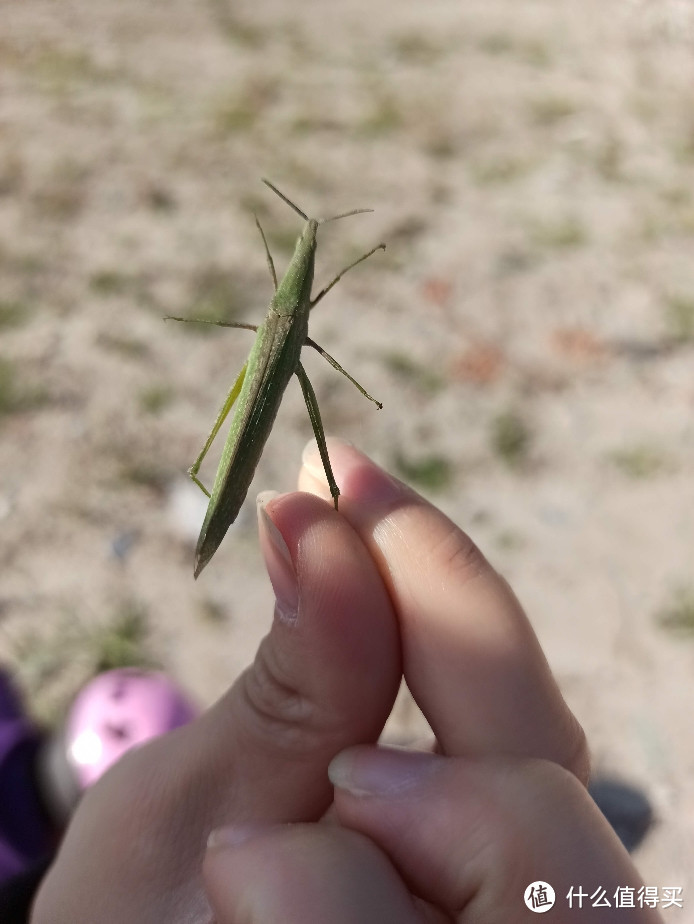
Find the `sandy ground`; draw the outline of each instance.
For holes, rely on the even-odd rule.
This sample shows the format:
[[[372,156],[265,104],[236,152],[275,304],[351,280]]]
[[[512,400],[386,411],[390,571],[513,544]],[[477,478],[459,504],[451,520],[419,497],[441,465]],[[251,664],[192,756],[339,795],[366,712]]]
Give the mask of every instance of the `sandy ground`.
[[[290,387],[242,515],[200,581],[192,580],[192,548],[201,502],[184,478],[249,347],[250,334],[162,323],[165,313],[257,321],[265,310],[271,287],[251,211],[258,210],[280,266],[287,260],[299,222],[258,182],[267,174],[313,214],[371,205],[376,212],[324,229],[318,261],[318,282],[382,239],[389,248],[347,278],[317,310],[312,334],[386,404],[379,414],[317,356],[306,358],[328,430],[351,440],[433,499],[474,538],[518,590],[568,699],[589,734],[597,769],[641,787],[654,806],[656,825],[636,856],[648,884],[683,887],[685,908],[667,920],[694,923],[694,738],[691,733],[694,608],[694,109],[694,3],[684,0],[485,0],[383,3],[180,2],[30,1],[3,5],[0,26],[0,648],[42,716],[54,716],[95,665],[154,658],[206,703],[217,697],[248,661],[269,623],[273,601],[257,547],[253,505],[257,490],[291,490],[310,428],[298,387]],[[404,696],[388,733],[403,740],[421,733],[421,718]],[[202,471],[211,480],[217,456]]]

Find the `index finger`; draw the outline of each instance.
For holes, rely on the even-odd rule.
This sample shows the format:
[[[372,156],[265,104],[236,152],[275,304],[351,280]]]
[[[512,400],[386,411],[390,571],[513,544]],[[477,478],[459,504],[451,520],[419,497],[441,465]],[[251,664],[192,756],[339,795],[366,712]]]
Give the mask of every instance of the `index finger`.
[[[389,593],[399,621],[402,643],[404,674],[412,694],[428,720],[444,754],[480,756],[499,754],[544,758],[559,763],[585,781],[588,764],[584,733],[563,699],[531,625],[514,593],[469,537],[438,510],[351,446],[338,440],[328,442],[334,474],[341,488],[340,510],[369,549]],[[324,495],[326,491],[316,447],[308,445],[299,481],[301,489]]]

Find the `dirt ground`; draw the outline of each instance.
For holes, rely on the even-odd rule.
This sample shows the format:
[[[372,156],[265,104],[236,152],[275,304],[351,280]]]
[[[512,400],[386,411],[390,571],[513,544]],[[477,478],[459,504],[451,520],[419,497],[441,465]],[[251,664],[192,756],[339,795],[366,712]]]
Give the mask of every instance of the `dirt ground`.
[[[252,212],[258,211],[279,265],[285,264],[300,223],[258,180],[267,175],[313,215],[370,205],[376,211],[323,229],[317,268],[318,282],[382,239],[389,247],[343,281],[316,311],[311,334],[386,405],[379,414],[317,356],[306,359],[328,431],[349,439],[427,495],[473,536],[523,600],[567,698],[588,733],[597,770],[641,787],[653,804],[656,824],[635,857],[648,885],[683,887],[685,908],[667,919],[694,923],[694,739],[691,720],[694,656],[694,4],[691,0],[500,0],[303,3],[158,0],[30,0],[3,4],[0,29],[0,655],[16,674],[40,715],[52,718],[96,665],[153,659],[175,675],[204,705],[218,696],[247,663],[271,619],[272,598],[257,546],[253,499],[263,489],[291,490],[310,427],[298,387],[290,387],[241,516],[199,582],[192,579],[192,550],[204,504],[185,476],[249,347],[251,334],[162,321],[163,314],[258,321],[272,291]],[[387,733],[404,741],[421,733],[423,720],[404,695]],[[218,456],[213,452],[203,477],[211,481]]]

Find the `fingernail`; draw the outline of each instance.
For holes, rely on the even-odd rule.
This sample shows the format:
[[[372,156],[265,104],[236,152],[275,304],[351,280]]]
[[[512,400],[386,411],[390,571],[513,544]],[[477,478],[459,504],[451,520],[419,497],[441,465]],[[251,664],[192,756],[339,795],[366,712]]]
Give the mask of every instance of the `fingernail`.
[[[407,486],[376,465],[369,457],[359,451],[352,443],[336,438],[330,438],[330,458],[334,473],[339,486],[344,489],[345,481],[349,481],[349,494],[365,503],[386,504],[411,494]],[[311,440],[304,449],[301,462],[313,477],[325,481],[325,475],[322,462],[315,440]]]
[[[266,503],[279,496],[277,492],[262,492],[256,499],[261,544],[266,566],[276,598],[275,616],[284,621],[293,622],[297,617],[299,600],[297,579],[290,553],[283,537],[266,510]]]
[[[333,785],[357,796],[395,796],[409,792],[421,785],[440,768],[443,757],[391,747],[368,748],[359,748],[349,749],[338,754],[329,765],[328,774]]]
[[[211,831],[208,837],[207,844],[208,849],[231,847],[239,846],[252,838],[269,830],[273,825],[258,823],[248,823],[236,825],[221,827]]]

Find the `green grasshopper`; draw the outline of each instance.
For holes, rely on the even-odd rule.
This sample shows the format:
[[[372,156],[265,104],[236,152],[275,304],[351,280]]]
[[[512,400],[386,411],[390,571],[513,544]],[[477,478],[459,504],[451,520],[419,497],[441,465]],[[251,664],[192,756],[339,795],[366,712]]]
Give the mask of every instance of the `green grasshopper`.
[[[318,225],[372,210],[357,209],[322,220],[310,218],[270,182],[263,178],[264,183],[307,222],[297,241],[292,259],[282,280],[278,283],[274,263],[262,228],[256,215],[255,221],[263,241],[268,265],[275,289],[265,320],[260,326],[229,322],[205,322],[255,331],[256,337],[250,355],[227,396],[204,446],[188,473],[193,480],[210,499],[195,551],[194,575],[196,579],[212,558],[239,512],[275,419],[285,390],[292,375],[296,374],[300,383],[335,507],[340,493],[331,468],[324,431],[314,390],[300,361],[301,348],[305,345],[314,348],[336,369],[344,374],[364,395],[381,409],[383,405],[375,399],[324,350],[308,336],[309,313],[335,285],[345,273],[385,246],[381,243],[345,268],[315,296],[311,299]],[[234,413],[211,494],[197,477],[202,462],[237,398],[238,403]],[[168,317],[173,320],[190,321],[195,319]]]

